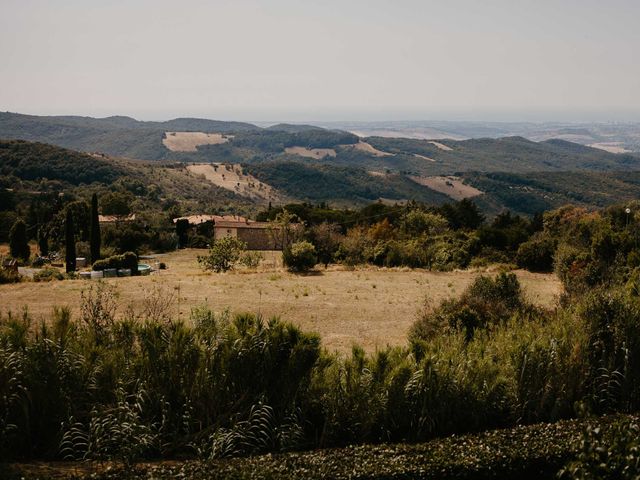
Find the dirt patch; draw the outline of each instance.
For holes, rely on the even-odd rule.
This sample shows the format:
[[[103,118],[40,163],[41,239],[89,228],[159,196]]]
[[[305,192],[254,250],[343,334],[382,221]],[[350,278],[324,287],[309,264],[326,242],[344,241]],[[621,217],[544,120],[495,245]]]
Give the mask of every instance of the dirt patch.
[[[190,132],[165,132],[165,136],[162,141],[166,148],[172,151],[193,152],[197,152],[197,146],[204,145],[213,145],[222,144],[228,142],[233,136],[229,135],[225,135],[218,133]]]
[[[435,141],[429,141],[429,143],[430,143],[442,150],[447,151],[451,151],[454,150],[450,147],[442,143]]]
[[[354,145],[350,146],[355,149],[371,155],[377,157],[393,156],[393,154],[379,150],[374,147],[368,143],[360,141],[360,142]]]
[[[616,142],[604,142],[602,143],[594,143],[587,146],[607,151],[615,154],[628,153],[632,151],[623,147],[620,143]]]
[[[320,160],[328,156],[331,157],[335,157],[337,152],[333,149],[322,149],[318,148],[314,149],[304,148],[306,147],[295,146],[297,147],[288,147],[284,149],[286,153]]]
[[[419,184],[446,195],[453,199],[458,201],[467,198],[471,198],[483,194],[483,192],[469,185],[464,184],[460,178],[453,176],[433,176],[429,177],[413,176],[409,176],[410,179]]]
[[[262,203],[267,203],[271,201],[281,201],[286,198],[279,193],[271,186],[260,181],[251,175],[244,173],[241,164],[222,164],[214,163],[212,164],[193,164],[186,167],[188,171],[196,175],[202,175],[208,181],[218,186],[234,192]]]
[[[310,275],[295,275],[282,270],[280,252],[268,252],[266,259],[258,271],[241,270],[224,274],[207,274],[198,267],[196,258],[205,251],[188,249],[160,256],[147,262],[153,266],[159,260],[169,267],[150,276],[110,279],[104,280],[117,289],[121,314],[130,304],[135,311],[139,311],[141,297],[156,287],[174,293],[179,299],[176,309],[180,318],[188,319],[192,306],[207,304],[217,312],[229,308],[233,312],[258,312],[267,318],[276,315],[299,326],[304,330],[319,332],[325,347],[347,353],[356,342],[370,352],[387,345],[405,345],[407,334],[426,295],[434,306],[446,298],[459,295],[481,271],[431,272],[422,270],[363,268],[349,271],[337,265]],[[26,305],[35,318],[49,318],[53,305],[69,305],[77,319],[81,291],[96,283],[88,280],[66,280],[46,283],[27,282],[11,285],[0,285],[1,310],[17,313]],[[527,296],[536,304],[552,307],[561,291],[561,284],[554,275],[516,271]]]
[[[435,162],[437,161],[433,159],[425,156],[423,155],[418,154],[414,154],[415,157],[426,160],[431,162]]]

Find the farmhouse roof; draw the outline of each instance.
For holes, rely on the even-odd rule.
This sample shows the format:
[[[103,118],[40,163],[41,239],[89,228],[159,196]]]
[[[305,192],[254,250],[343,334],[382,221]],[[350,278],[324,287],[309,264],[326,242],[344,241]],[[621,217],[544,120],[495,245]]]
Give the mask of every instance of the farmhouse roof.
[[[212,222],[215,224],[226,221],[233,222],[249,222],[249,220],[243,217],[235,215],[193,215],[189,216],[186,216],[174,218],[172,220],[174,224],[179,220],[187,220],[189,224],[194,225],[198,225],[207,222]]]
[[[131,214],[129,215],[98,215],[99,223],[107,223],[126,222],[130,222],[136,219],[136,214]]]
[[[240,221],[234,221],[224,220],[215,222],[214,228],[243,228],[264,229],[269,228],[270,224],[267,222],[259,222],[250,220]]]

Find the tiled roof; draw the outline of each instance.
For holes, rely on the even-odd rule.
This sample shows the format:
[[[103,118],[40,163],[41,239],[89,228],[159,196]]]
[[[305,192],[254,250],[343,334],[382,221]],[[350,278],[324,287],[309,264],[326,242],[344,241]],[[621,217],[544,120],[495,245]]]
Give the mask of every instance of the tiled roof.
[[[173,223],[175,223],[179,220],[186,220],[192,225],[198,225],[210,221],[216,224],[221,221],[240,222],[249,222],[246,218],[234,215],[193,215],[189,216],[185,216],[172,219]]]

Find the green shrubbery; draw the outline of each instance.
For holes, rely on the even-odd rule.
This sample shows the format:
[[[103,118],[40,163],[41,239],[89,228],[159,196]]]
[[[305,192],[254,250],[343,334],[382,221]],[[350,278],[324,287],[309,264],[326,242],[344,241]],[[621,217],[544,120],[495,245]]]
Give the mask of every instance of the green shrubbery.
[[[38,271],[34,274],[33,279],[36,282],[46,282],[54,280],[63,280],[64,276],[58,269],[54,268],[43,268]]]
[[[132,275],[136,275],[138,271],[138,256],[132,252],[126,252],[121,255],[116,255],[94,262],[92,268],[95,271],[102,271],[106,269],[130,269]]]
[[[212,270],[216,272],[225,272],[233,268],[240,259],[243,253],[246,249],[246,244],[240,240],[234,237],[224,237],[213,241],[207,255],[202,256],[198,256],[198,261],[205,270]]]
[[[289,246],[283,249],[283,263],[289,270],[297,272],[305,272],[313,268],[317,262],[317,255],[314,245],[306,241],[301,241],[299,242],[295,242]]]
[[[4,459],[20,456],[135,460],[141,457],[189,454],[205,458],[322,446],[403,441],[418,442],[445,435],[568,418],[583,412],[635,411],[640,405],[640,364],[637,360],[640,343],[635,320],[640,317],[640,300],[622,291],[597,291],[579,303],[553,312],[533,308],[524,300],[515,276],[503,274],[493,278],[480,277],[456,301],[447,301],[416,323],[409,346],[384,349],[368,356],[358,347],[346,359],[321,352],[319,339],[277,320],[266,322],[252,315],[217,315],[206,308],[195,308],[188,324],[151,309],[117,318],[115,299],[101,288],[84,296],[78,324],[71,322],[68,309],[59,311],[36,329],[27,314],[20,318],[5,315],[0,322],[0,379],[10,379],[1,384],[0,409]]]

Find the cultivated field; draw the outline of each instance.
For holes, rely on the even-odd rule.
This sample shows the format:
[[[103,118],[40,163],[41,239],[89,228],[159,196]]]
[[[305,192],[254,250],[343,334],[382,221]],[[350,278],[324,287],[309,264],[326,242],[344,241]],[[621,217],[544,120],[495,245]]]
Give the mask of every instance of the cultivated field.
[[[202,175],[205,179],[213,184],[249,198],[265,203],[272,201],[280,201],[285,200],[283,196],[270,186],[262,182],[250,175],[244,173],[241,164],[210,164],[195,164],[186,166],[187,170],[196,175]]]
[[[314,149],[298,146],[293,147],[289,147],[285,148],[285,153],[292,154],[315,159],[322,159],[328,156],[331,157],[336,157],[336,152],[334,149],[326,148],[314,148]]]
[[[431,189],[444,194],[457,201],[467,198],[471,198],[483,194],[483,192],[469,185],[464,184],[458,177],[452,176],[433,176],[429,177],[413,176],[408,177],[418,184],[426,186]]]
[[[162,141],[167,148],[172,151],[193,152],[197,152],[197,146],[204,145],[214,145],[226,143],[233,136],[229,136],[218,133],[190,132],[165,132],[165,137]]]
[[[139,313],[142,307],[142,300],[147,293],[159,290],[162,296],[175,296],[175,314],[187,320],[192,307],[207,304],[216,311],[229,309],[233,312],[258,312],[267,317],[277,315],[298,325],[305,330],[319,332],[325,347],[347,353],[355,342],[370,352],[385,345],[401,345],[405,343],[407,331],[427,298],[432,306],[448,297],[460,294],[479,272],[467,271],[441,273],[418,270],[365,268],[348,270],[337,266],[308,275],[296,275],[285,272],[281,266],[279,253],[268,252],[262,266],[256,271],[240,270],[224,274],[205,273],[197,266],[196,257],[204,250],[184,250],[160,256],[155,260],[165,262],[169,268],[150,276],[110,279],[105,281],[115,288],[119,299],[121,313],[130,308]],[[69,305],[77,318],[81,292],[96,283],[88,280],[66,280],[47,283],[26,282],[10,285],[0,285],[1,310],[18,313],[26,305],[36,318],[48,317],[54,305]],[[518,271],[518,275],[528,297],[538,305],[553,306],[562,288],[555,276]]]
[[[431,141],[428,143],[430,143],[442,150],[447,151],[451,151],[454,150],[450,147],[440,142],[435,141]]]

